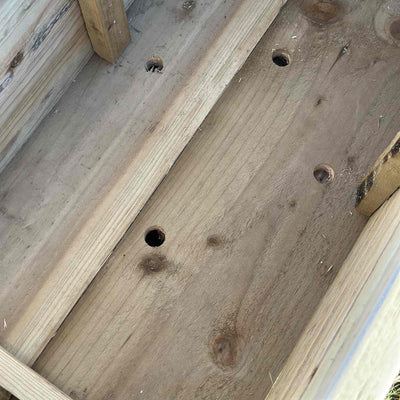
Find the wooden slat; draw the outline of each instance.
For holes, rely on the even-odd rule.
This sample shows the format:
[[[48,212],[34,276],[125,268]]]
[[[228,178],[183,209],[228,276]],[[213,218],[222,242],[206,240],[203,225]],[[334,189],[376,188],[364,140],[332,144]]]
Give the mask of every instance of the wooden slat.
[[[131,40],[128,22],[125,11],[123,0],[79,0],[79,4],[81,8],[87,30],[94,50],[98,55],[111,63],[115,62]]]
[[[14,357],[2,348],[0,346],[0,386],[2,387],[15,396],[20,400],[71,400],[71,398],[62,392],[34,371],[14,358]]]
[[[354,8],[334,24],[318,25],[294,1],[287,4],[208,116],[95,279],[34,366],[40,373],[76,398],[125,400],[129,398],[229,400],[264,399],[368,219],[354,210],[354,191],[357,183],[400,127],[398,66],[400,62],[400,50],[376,38],[373,23],[379,0],[369,0]],[[160,226],[167,238],[160,248],[149,247],[144,240],[145,233],[151,226]],[[331,165],[335,172],[333,181],[326,185],[320,184],[313,176],[314,167],[322,162]],[[272,62],[272,50],[286,48],[293,61],[283,69]],[[351,45],[348,52],[335,62],[350,39]],[[385,116],[377,135],[377,120],[384,112]],[[389,58],[391,62],[370,62]]]
[[[34,131],[42,120],[54,106],[93,54],[92,48],[77,0],[51,0],[29,1],[2,0],[0,6],[0,172],[5,167]],[[125,0],[126,9],[134,0]]]
[[[117,243],[193,135],[200,124],[274,18],[282,5],[282,0],[217,0],[188,9],[172,0],[161,3],[136,2],[130,12],[133,26],[139,33],[116,66],[107,66],[100,60],[93,60],[57,107],[57,112],[47,119],[17,159],[2,173],[2,197],[0,229],[7,233],[1,243],[1,272],[5,278],[0,281],[0,315],[7,320],[8,328],[0,332],[1,343],[27,365],[34,361],[108,257]],[[165,66],[162,74],[146,72],[144,63],[157,51]],[[10,214],[19,216],[9,219]]]
[[[360,184],[357,191],[356,207],[359,212],[365,215],[369,216],[379,208],[400,186],[400,131],[382,154]]]
[[[369,400],[384,399],[399,368],[400,362],[400,211],[400,193],[396,193],[370,220],[350,253],[337,277],[305,331],[294,351],[267,398],[269,400],[299,399],[318,400],[364,399]]]

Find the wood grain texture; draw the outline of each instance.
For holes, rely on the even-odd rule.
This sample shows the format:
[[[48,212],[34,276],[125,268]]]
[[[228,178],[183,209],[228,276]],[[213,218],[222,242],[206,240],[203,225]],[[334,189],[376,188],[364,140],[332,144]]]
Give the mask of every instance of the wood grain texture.
[[[282,2],[274,0],[218,1],[201,4],[188,10],[174,0],[161,3],[136,2],[129,12],[136,35],[118,65],[110,66],[98,59],[92,60],[74,85],[57,106],[57,114],[52,114],[42,125],[32,139],[1,176],[1,215],[0,228],[5,239],[0,242],[2,255],[0,272],[4,278],[0,283],[0,314],[7,322],[8,328],[0,332],[1,344],[27,364],[31,364],[54,334],[65,317],[111,253],[117,243],[165,175],[229,82],[278,12]],[[156,51],[164,59],[165,67],[163,74],[146,72],[145,61]]]
[[[74,0],[27,0],[21,1],[5,0],[0,3],[0,167],[1,172],[34,131],[42,120],[54,106],[82,68],[93,54],[78,3]],[[129,6],[133,0],[125,0],[125,7]]]
[[[357,183],[398,129],[400,122],[398,98],[400,50],[376,38],[373,21],[379,2],[370,0],[362,3],[341,3],[345,10],[332,23],[316,23],[314,14],[294,1],[283,9],[152,197],[35,365],[35,369],[54,382],[74,399],[181,399],[223,400],[264,399],[367,220],[354,210],[354,193]],[[322,185],[313,178],[313,168],[322,162],[332,165],[336,178],[328,185]],[[146,246],[144,235],[154,225],[165,230],[166,240],[160,248]],[[274,49],[286,49],[292,61],[288,67],[278,67],[270,60]],[[342,49],[350,40],[350,50],[337,61]],[[386,115],[377,132],[379,114]]]
[[[101,57],[111,63],[115,62],[131,40],[128,22],[126,14],[123,0],[79,0],[79,3],[85,23],[94,51]]]
[[[363,214],[369,216],[374,212],[397,190],[400,185],[400,157],[399,153],[400,147],[400,131],[378,159],[372,168],[364,178],[358,187],[357,192],[356,206],[358,211]]]
[[[317,400],[362,399],[369,400],[384,399],[398,370],[400,362],[400,312],[398,307],[400,300],[400,193],[396,193],[369,221],[346,260],[337,277],[324,298],[267,398],[269,400],[298,399]]]
[[[2,348],[0,346],[0,387],[2,387],[14,395],[18,397],[19,400],[71,400],[71,399],[31,369],[17,360],[10,354]]]

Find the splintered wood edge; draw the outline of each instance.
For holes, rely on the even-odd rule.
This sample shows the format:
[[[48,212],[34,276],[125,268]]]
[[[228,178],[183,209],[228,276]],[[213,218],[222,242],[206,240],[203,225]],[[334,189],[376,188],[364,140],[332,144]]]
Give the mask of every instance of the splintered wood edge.
[[[71,398],[65,394],[30,368],[19,361],[4,349],[0,345],[0,386],[16,397],[20,400],[71,400]]]
[[[86,28],[94,50],[98,55],[110,63],[114,63],[129,43],[131,39],[127,17],[125,10],[124,4],[122,0],[111,0],[108,2],[99,2],[95,0],[79,0],[79,3],[85,23]]]
[[[362,214],[369,216],[381,206],[397,189],[400,185],[400,158],[399,154],[400,148],[400,131],[395,137],[391,143],[380,156],[372,168],[359,185],[357,189],[356,200],[356,209]]]

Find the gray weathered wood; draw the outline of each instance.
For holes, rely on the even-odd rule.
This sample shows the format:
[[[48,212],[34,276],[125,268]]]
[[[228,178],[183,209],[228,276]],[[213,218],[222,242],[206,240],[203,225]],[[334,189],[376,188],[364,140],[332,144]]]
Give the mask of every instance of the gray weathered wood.
[[[400,88],[400,49],[376,36],[373,19],[381,3],[377,0],[369,0],[361,3],[345,2],[343,13],[340,8],[335,22],[319,22],[326,15],[300,8],[296,0],[287,5],[236,76],[179,159],[65,322],[36,365],[37,370],[76,398],[124,400],[128,398],[229,400],[264,399],[368,219],[354,210],[356,185],[397,131],[400,124],[398,96]],[[144,241],[145,232],[154,225],[165,230],[166,241],[160,248],[150,248]],[[319,184],[313,176],[314,166],[328,163],[335,171],[335,179],[328,185]],[[273,50],[286,49],[292,61],[288,67],[277,67],[271,60]],[[91,368],[95,359],[98,368]]]

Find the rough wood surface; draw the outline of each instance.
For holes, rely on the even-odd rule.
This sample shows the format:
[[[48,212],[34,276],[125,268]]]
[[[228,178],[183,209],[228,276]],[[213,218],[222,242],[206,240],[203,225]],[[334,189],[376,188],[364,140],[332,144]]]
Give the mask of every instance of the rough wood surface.
[[[182,399],[223,400],[264,399],[266,395],[367,220],[354,210],[354,194],[357,183],[400,127],[398,94],[400,89],[400,49],[378,38],[374,29],[374,17],[380,5],[379,0],[343,4],[332,17],[337,22],[316,23],[319,14],[296,1],[287,5],[239,72],[163,182],[159,187],[34,367],[75,399]],[[145,232],[152,226],[161,226],[167,237],[160,248],[150,248],[144,241]],[[336,178],[328,185],[319,184],[313,175],[313,167],[322,163],[332,165]],[[273,49],[286,49],[292,61],[288,67],[277,67],[271,60]],[[352,45],[341,55],[350,40]],[[381,114],[386,117],[377,125]]]
[[[400,185],[400,131],[382,154],[360,184],[357,191],[356,205],[358,211],[365,215],[369,216],[374,212],[397,190]]]
[[[400,215],[400,193],[396,193],[369,221],[345,262],[338,275],[306,329],[269,395],[268,400],[304,399],[311,400],[325,399],[329,400],[358,399],[372,400],[385,399],[394,377],[398,372],[400,361]]]
[[[190,8],[175,0],[160,2],[136,1],[129,11],[132,29],[136,34],[117,65],[109,66],[98,59],[93,59],[57,106],[56,113],[47,118],[36,133],[0,177],[0,230],[2,235],[0,269],[0,318],[6,320],[8,327],[0,332],[0,343],[19,359],[28,365],[33,362],[111,253],[117,243],[165,175],[229,82],[279,11],[281,0],[221,0],[197,4]],[[155,53],[164,60],[164,73],[146,72],[145,62]]]
[[[38,1],[28,0],[23,1],[3,0],[0,4],[0,165],[0,171],[4,168],[33,132],[47,113],[52,109],[61,96],[93,54],[92,48],[84,24],[78,3],[74,0],[42,0]],[[133,0],[125,0],[125,7],[129,6]]]
[[[81,8],[87,30],[94,50],[98,55],[111,63],[115,62],[126,47],[130,41],[131,37],[123,0],[79,0],[79,4]]]
[[[63,393],[53,385],[44,379],[34,371],[17,360],[10,354],[2,348],[0,346],[0,387],[2,387],[14,395],[17,396],[19,400],[72,400],[68,396]]]

